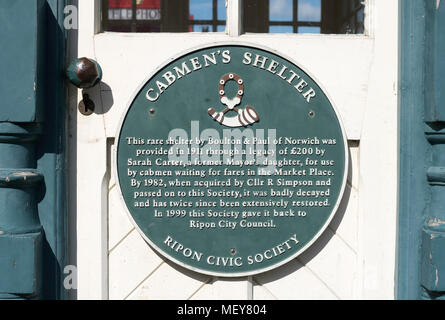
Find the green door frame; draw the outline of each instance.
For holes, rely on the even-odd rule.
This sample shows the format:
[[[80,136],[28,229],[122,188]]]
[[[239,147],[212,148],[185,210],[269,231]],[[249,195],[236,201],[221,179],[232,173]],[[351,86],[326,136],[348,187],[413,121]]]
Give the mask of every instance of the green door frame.
[[[2,99],[0,103],[0,274],[7,275],[0,277],[0,299],[63,299],[67,296],[63,286],[63,269],[67,262],[67,198],[66,188],[67,166],[66,162],[67,116],[66,90],[63,70],[65,65],[66,32],[63,27],[65,0],[15,0],[0,2],[0,18],[2,25],[0,32],[0,43],[7,43],[0,52],[0,65],[2,72],[0,80],[0,95]]]
[[[445,47],[443,39],[445,32],[445,3],[428,0],[402,1],[401,2],[400,51],[400,127],[399,200],[397,286],[396,298],[401,299],[445,299],[445,116],[445,94],[443,93],[445,85]]]

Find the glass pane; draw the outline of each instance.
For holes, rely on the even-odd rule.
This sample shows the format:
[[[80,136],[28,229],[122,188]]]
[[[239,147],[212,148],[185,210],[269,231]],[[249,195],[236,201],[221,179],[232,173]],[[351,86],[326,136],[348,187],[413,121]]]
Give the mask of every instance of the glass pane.
[[[293,0],[270,0],[269,5],[269,17],[270,21],[292,21],[293,17]]]
[[[225,26],[218,26],[218,20],[222,21],[226,21],[226,15],[225,0],[189,0],[190,6],[190,11],[189,20],[198,22],[200,24],[191,25],[191,32],[212,32],[216,31],[221,32],[225,31]]]
[[[298,20],[300,21],[304,21],[317,22],[321,21],[321,0],[299,0],[298,3]]]
[[[136,3],[136,20],[160,20],[161,18],[161,1],[159,0],[137,0]]]
[[[269,29],[269,33],[293,33],[294,31],[293,27],[291,26],[270,26]]]
[[[298,33],[307,34],[320,34],[321,28],[319,27],[309,27],[303,26],[298,28]]]
[[[132,0],[108,0],[108,19],[111,20],[131,20],[132,18]]]
[[[190,0],[190,20],[212,20],[213,16],[213,1],[211,0]]]

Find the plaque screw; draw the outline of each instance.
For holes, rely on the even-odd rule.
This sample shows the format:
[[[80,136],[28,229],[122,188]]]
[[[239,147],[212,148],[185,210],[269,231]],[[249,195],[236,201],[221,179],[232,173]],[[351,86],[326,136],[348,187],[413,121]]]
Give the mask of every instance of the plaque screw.
[[[155,114],[155,109],[151,108],[149,111],[150,114],[153,115]]]
[[[315,116],[315,112],[311,110],[309,113],[310,118],[311,117],[314,117]]]
[[[230,251],[232,255],[235,255],[236,253],[236,251],[233,247]]]

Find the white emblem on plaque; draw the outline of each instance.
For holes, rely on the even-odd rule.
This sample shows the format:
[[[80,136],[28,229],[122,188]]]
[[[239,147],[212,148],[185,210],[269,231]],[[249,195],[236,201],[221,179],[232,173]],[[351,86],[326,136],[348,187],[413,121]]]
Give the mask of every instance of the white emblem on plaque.
[[[259,121],[259,117],[256,111],[252,106],[248,106],[244,109],[239,108],[235,107],[240,104],[244,93],[244,83],[240,76],[234,73],[230,73],[223,76],[219,82],[219,94],[221,103],[225,105],[226,109],[221,112],[217,112],[214,108],[209,108],[208,111],[209,115],[216,121],[221,124],[225,126],[234,128],[239,127],[251,125]],[[235,81],[238,85],[238,90],[236,96],[230,100],[225,94],[225,86],[228,81]],[[238,113],[238,116],[226,117],[225,114],[232,110]]]

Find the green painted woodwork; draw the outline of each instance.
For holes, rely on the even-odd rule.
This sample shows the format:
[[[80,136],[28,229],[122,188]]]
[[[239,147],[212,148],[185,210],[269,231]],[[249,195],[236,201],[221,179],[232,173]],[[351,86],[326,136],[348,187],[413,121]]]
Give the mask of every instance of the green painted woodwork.
[[[444,250],[445,246],[445,221],[431,218],[427,224],[435,230],[431,230],[425,229],[423,232],[422,245],[423,243],[422,250],[423,254],[422,259],[422,284],[429,292],[445,292],[445,278],[443,275],[445,268]],[[441,232],[437,229],[442,228]]]
[[[428,143],[431,143],[429,168],[427,170],[427,177],[429,184],[429,192],[430,198],[425,211],[425,220],[422,233],[422,250],[421,273],[421,283],[424,289],[429,295],[441,292],[445,292],[445,202],[443,201],[445,196],[445,182],[443,177],[445,176],[445,126],[439,122],[427,126],[425,131]]]
[[[0,279],[0,287],[2,291],[12,294],[17,294],[21,296],[31,295],[35,295],[36,292],[40,292],[42,283],[41,281],[42,257],[42,235],[40,231],[37,233],[32,233],[16,235],[0,235],[0,269],[3,275]]]
[[[398,239],[397,243],[398,253],[397,262],[396,295],[397,299],[419,299],[421,290],[420,284],[421,238],[421,231],[424,220],[423,214],[428,198],[428,184],[425,174],[427,163],[425,155],[429,153],[430,147],[425,138],[423,117],[424,111],[424,64],[425,54],[424,50],[425,42],[425,1],[400,1],[401,12],[400,67],[400,93],[399,97],[400,119],[400,167],[398,228],[397,233]]]
[[[443,40],[443,36],[445,28],[445,8],[443,3],[437,7],[437,3],[433,1],[425,1],[426,14],[425,25],[426,29],[425,48],[425,53],[428,63],[425,64],[425,81],[428,91],[425,95],[425,121],[430,122],[438,122],[445,121],[445,109],[443,106],[445,103],[445,90],[442,89],[442,86],[445,82],[445,75],[442,70],[445,70],[445,61],[444,57],[445,51],[445,43]]]
[[[397,271],[397,299],[443,299],[445,295],[444,281],[445,277],[445,247],[443,222],[445,218],[445,178],[445,111],[443,86],[445,86],[445,65],[444,61],[445,47],[442,38],[445,31],[445,8],[442,2],[438,8],[436,1],[422,1],[401,1],[400,98],[400,171],[399,194],[398,248]]]
[[[31,169],[24,169],[23,171],[17,170],[0,170],[0,201],[3,205],[0,210],[0,224],[2,233],[20,233],[41,232],[41,227],[37,212],[37,196],[34,189],[40,185],[44,177],[38,172]]]
[[[39,220],[37,208],[38,198],[38,189],[42,188],[43,176],[36,170],[35,145],[40,135],[40,127],[30,123],[26,125],[10,123],[0,123],[0,204],[0,262],[0,272],[6,275],[0,282],[0,298],[5,294],[12,294],[18,297],[25,297],[35,298],[41,294],[42,278],[42,227]]]
[[[425,75],[425,115],[424,120],[427,124],[425,132],[427,140],[431,144],[428,160],[427,178],[429,183],[429,201],[424,212],[424,222],[422,236],[421,284],[426,296],[435,299],[445,294],[445,205],[444,201],[445,195],[445,185],[443,177],[445,173],[445,91],[445,44],[442,37],[445,32],[445,5],[431,2],[425,2],[426,18]]]
[[[0,121],[21,122],[39,121],[42,116],[43,83],[44,71],[42,67],[43,52],[42,43],[39,38],[43,36],[44,27],[44,0],[14,0],[14,1],[0,1],[0,20],[2,24],[0,31],[1,46],[0,55],[0,68],[2,72],[0,79],[0,94],[2,98],[0,112]]]
[[[43,279],[42,294],[44,299],[64,299],[68,297],[68,293],[63,286],[64,275],[63,270],[66,265],[75,263],[69,261],[68,252],[68,193],[67,189],[68,161],[66,149],[68,145],[67,123],[68,119],[67,88],[67,83],[64,71],[67,65],[66,58],[67,32],[76,32],[65,30],[63,24],[65,16],[64,9],[69,1],[63,0],[46,0],[45,57],[44,61],[45,79],[44,131],[36,147],[37,159],[37,168],[44,177],[45,185],[39,192],[38,213],[45,235],[45,240],[43,244]]]

